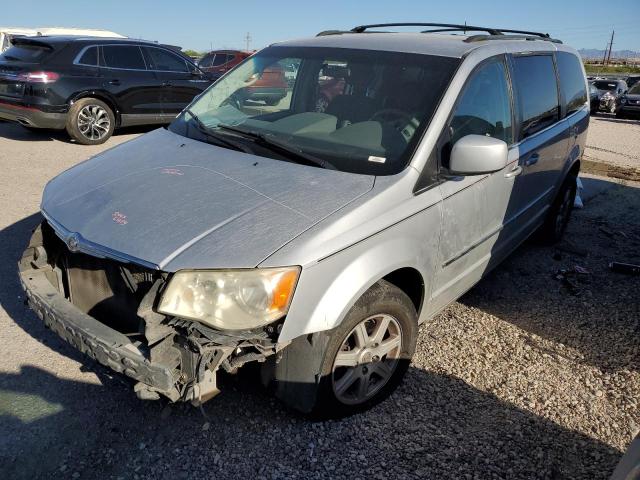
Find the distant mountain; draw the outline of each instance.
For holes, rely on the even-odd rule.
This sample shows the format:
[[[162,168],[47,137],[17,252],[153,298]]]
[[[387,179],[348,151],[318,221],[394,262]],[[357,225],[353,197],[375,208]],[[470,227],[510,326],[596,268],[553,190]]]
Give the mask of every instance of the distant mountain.
[[[583,59],[602,59],[605,53],[605,50],[593,49],[579,49],[578,51]],[[640,52],[633,51],[629,50],[615,50],[611,52],[611,58],[636,58],[640,57]]]

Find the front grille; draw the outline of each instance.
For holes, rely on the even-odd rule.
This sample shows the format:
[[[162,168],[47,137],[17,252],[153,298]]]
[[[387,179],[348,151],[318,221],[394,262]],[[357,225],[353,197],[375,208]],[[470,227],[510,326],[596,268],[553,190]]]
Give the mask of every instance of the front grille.
[[[149,291],[154,282],[160,277],[160,272],[150,270],[130,264],[124,264],[112,260],[93,257],[82,253],[71,253],[65,243],[57,237],[47,224],[47,229],[52,233],[43,236],[45,248],[50,253],[54,252],[55,263],[61,270],[66,296],[77,308],[103,323],[127,335],[142,333],[144,329],[142,319],[136,314],[143,298]]]

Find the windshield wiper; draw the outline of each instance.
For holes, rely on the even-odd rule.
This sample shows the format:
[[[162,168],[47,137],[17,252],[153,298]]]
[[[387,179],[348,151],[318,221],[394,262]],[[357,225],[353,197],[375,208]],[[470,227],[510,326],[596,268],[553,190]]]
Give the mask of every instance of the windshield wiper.
[[[207,137],[214,140],[216,145],[229,147],[235,150],[253,154],[251,149],[244,145],[230,140],[223,136],[215,133],[212,129],[208,127],[200,120],[198,116],[189,109],[184,112],[189,114],[195,122],[198,131]]]
[[[335,166],[329,162],[323,159],[307,153],[289,144],[276,140],[270,135],[255,132],[219,123],[216,127],[221,130],[232,132],[244,137],[251,139],[257,144],[279,152],[287,157],[300,163],[311,165],[319,166],[326,169],[337,170]]]

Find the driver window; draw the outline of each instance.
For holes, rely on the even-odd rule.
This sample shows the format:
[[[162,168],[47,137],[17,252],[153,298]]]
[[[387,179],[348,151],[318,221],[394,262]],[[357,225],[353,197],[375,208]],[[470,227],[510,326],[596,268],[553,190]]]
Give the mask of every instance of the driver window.
[[[473,74],[458,102],[450,124],[450,145],[453,146],[458,139],[471,134],[484,135],[505,141],[509,145],[513,140],[513,133],[510,96],[504,62],[500,59],[496,59],[480,67]]]

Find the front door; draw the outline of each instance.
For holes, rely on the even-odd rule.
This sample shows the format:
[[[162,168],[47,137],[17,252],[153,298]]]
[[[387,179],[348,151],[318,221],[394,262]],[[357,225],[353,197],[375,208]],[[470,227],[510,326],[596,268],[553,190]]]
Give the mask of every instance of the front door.
[[[107,45],[101,46],[100,70],[104,89],[110,93],[117,101],[122,125],[129,125],[153,123],[157,122],[161,109],[159,93],[156,77],[152,71],[148,70],[140,47],[136,45],[121,45]]]
[[[144,47],[149,66],[162,84],[161,99],[163,116],[167,121],[171,121],[178,114],[200,93],[211,83],[202,74],[183,58],[177,54],[165,49],[156,47]]]
[[[445,180],[440,186],[443,201],[442,232],[439,250],[439,269],[432,297],[433,308],[437,310],[462,294],[480,279],[488,267],[502,258],[518,226],[518,212],[523,207],[515,202],[514,191],[518,189],[519,177],[522,170],[518,164],[518,149],[514,146],[512,102],[505,58],[501,55],[490,59],[480,64],[471,75],[456,104],[441,145],[440,159],[445,175],[448,162],[448,154],[455,142],[467,135],[473,134],[490,136],[505,141],[510,147],[508,164],[503,170],[490,174],[463,177],[457,176],[445,176]]]

